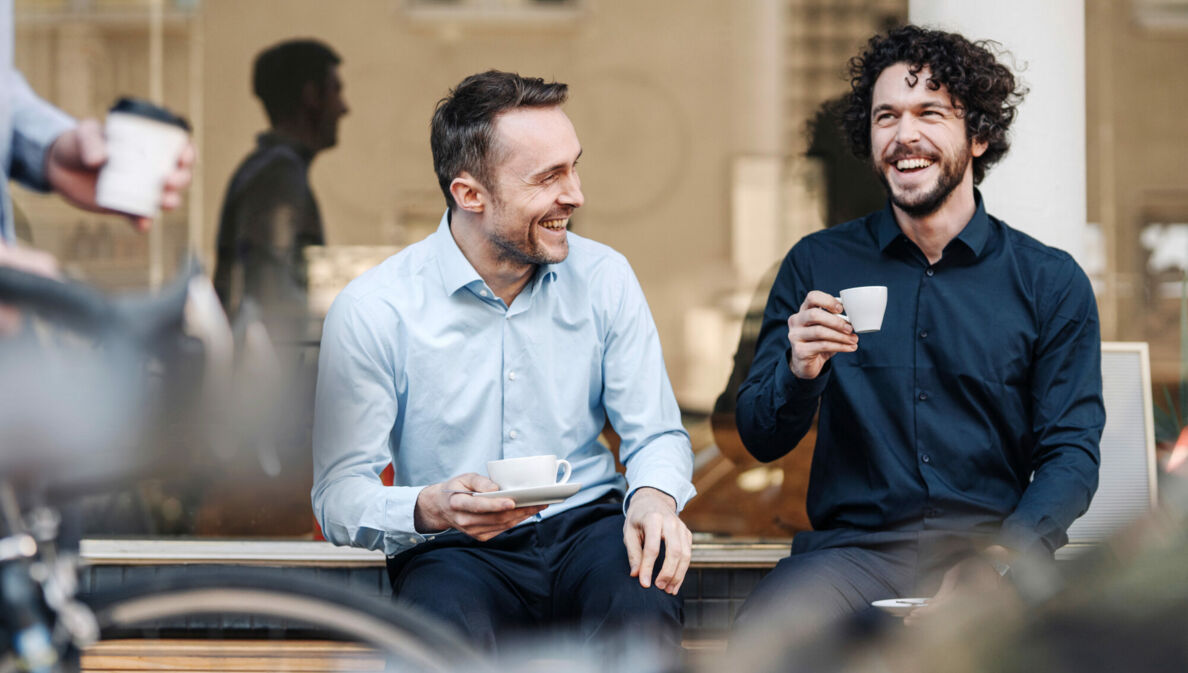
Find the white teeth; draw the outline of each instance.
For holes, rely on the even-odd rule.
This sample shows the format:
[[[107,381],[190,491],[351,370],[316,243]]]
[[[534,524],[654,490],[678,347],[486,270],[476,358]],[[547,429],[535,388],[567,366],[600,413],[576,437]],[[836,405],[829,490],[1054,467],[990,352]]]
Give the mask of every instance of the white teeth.
[[[540,222],[541,226],[547,229],[556,231],[565,229],[569,219],[561,219],[559,220],[551,220]]]
[[[903,159],[896,162],[896,167],[900,170],[905,170],[919,168],[924,168],[930,166],[933,162],[930,160],[922,158],[913,158],[909,159]]]

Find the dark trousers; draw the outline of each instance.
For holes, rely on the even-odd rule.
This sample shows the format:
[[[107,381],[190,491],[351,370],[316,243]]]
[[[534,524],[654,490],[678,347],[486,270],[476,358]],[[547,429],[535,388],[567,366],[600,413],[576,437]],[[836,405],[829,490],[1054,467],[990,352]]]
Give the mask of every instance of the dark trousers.
[[[542,521],[518,526],[484,543],[459,533],[448,534],[388,559],[388,569],[396,599],[433,615],[460,630],[472,644],[495,652],[497,638],[522,634],[542,626],[569,628],[585,641],[618,637],[627,627],[636,635],[644,633],[667,648],[679,648],[683,615],[682,600],[653,587],[645,589],[629,573],[629,565],[623,541],[624,516],[619,502],[604,501],[576,508]]]
[[[903,597],[928,597],[936,592],[945,571],[987,542],[975,535],[940,532],[878,532],[849,545],[814,549],[797,549],[795,544],[791,555],[778,563],[754,589],[735,617],[735,636],[760,628],[773,628],[786,633],[823,626],[872,610],[872,601]]]

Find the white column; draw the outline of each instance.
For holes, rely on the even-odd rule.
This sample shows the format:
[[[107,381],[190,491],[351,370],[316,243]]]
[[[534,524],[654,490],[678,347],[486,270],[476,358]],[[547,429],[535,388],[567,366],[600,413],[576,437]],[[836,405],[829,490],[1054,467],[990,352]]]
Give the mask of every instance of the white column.
[[[1013,55],[1004,61],[1030,89],[1012,126],[1012,146],[1007,156],[990,170],[981,187],[988,211],[1014,227],[1046,243],[1065,250],[1083,264],[1086,223],[1086,153],[1084,0],[994,0],[909,0],[909,18],[913,24],[957,32],[972,40],[993,39]]]

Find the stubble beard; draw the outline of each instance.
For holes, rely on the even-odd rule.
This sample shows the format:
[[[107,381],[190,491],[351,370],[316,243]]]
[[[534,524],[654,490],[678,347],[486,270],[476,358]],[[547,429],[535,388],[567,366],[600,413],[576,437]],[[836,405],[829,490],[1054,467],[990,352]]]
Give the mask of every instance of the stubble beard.
[[[568,256],[568,248],[553,254],[535,238],[535,231],[536,223],[530,223],[527,238],[511,238],[499,231],[491,232],[490,241],[500,253],[499,258],[503,261],[515,264],[540,265],[553,264],[562,262]],[[502,204],[493,193],[493,206],[498,213],[503,210]]]

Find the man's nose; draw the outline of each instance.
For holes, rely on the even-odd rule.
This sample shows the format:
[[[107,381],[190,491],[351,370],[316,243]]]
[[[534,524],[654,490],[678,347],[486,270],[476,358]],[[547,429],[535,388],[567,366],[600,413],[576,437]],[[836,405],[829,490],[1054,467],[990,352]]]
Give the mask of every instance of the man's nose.
[[[584,204],[584,196],[581,190],[580,179],[575,171],[563,179],[565,182],[563,190],[559,196],[559,200],[562,204],[577,208]]]
[[[896,141],[900,144],[908,145],[918,141],[920,137],[919,128],[919,122],[911,115],[904,114],[900,117],[896,126]]]

